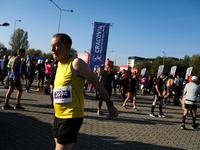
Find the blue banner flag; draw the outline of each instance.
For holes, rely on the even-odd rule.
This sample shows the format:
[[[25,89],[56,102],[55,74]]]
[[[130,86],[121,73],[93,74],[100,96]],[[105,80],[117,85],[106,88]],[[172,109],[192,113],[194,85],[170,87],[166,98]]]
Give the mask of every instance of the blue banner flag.
[[[106,23],[94,22],[93,30],[92,41],[91,49],[90,54],[89,62],[89,66],[92,71],[96,68],[98,69],[103,64],[105,64],[106,53],[107,49],[108,37],[109,33],[109,29],[110,23]]]
[[[27,63],[30,61],[31,57],[35,57],[35,58],[37,63],[38,60],[44,60],[45,62],[45,58],[36,57],[35,56],[27,55]]]

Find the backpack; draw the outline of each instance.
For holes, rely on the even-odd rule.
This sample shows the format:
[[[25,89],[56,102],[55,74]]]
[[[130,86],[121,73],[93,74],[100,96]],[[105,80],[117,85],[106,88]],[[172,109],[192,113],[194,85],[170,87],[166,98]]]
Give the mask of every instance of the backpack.
[[[125,76],[121,76],[119,80],[119,85],[123,85],[122,86],[126,84],[126,77]]]

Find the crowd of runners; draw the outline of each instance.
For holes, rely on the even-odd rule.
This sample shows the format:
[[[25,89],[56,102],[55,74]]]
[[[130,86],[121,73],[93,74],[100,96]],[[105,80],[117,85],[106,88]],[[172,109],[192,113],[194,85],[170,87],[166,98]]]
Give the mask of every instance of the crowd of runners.
[[[19,104],[23,90],[29,93],[31,92],[30,88],[35,77],[38,79],[37,86],[37,91],[43,91],[44,94],[49,94],[55,109],[55,117],[53,127],[53,135],[55,139],[56,149],[71,149],[76,140],[78,132],[83,122],[84,112],[84,91],[88,90],[88,84],[90,84],[89,92],[93,92],[96,89],[95,95],[99,102],[97,110],[97,115],[101,115],[101,108],[103,101],[105,101],[108,109],[107,119],[116,118],[118,115],[118,111],[114,106],[114,102],[110,100],[113,89],[115,97],[117,90],[121,92],[120,97],[119,97],[123,102],[122,108],[127,109],[126,104],[129,99],[133,102],[133,111],[139,111],[136,105],[137,91],[141,90],[143,94],[149,94],[153,93],[153,102],[151,106],[150,117],[156,117],[154,110],[158,101],[159,105],[159,112],[158,117],[166,117],[163,112],[163,108],[166,108],[167,103],[172,103],[175,105],[181,104],[184,111],[182,118],[182,122],[181,129],[185,129],[185,121],[189,110],[192,116],[192,129],[199,127],[196,123],[197,97],[200,92],[200,88],[196,83],[199,79],[195,76],[189,77],[189,80],[183,80],[178,74],[175,78],[171,75],[167,76],[165,72],[162,72],[161,75],[155,78],[150,75],[141,76],[136,72],[132,72],[124,69],[122,73],[115,73],[108,65],[97,68],[92,72],[88,66],[83,60],[74,57],[70,55],[70,50],[72,43],[71,38],[65,34],[56,34],[52,37],[51,44],[51,51],[55,60],[53,63],[48,60],[41,60],[37,61],[33,56],[30,60],[27,64],[26,62],[24,49],[19,49],[17,54],[10,58],[5,55],[1,63],[1,84],[8,89],[5,99],[5,103],[2,109],[11,109],[22,110],[26,109]],[[16,98],[16,107],[9,106],[9,99],[15,88],[16,88],[18,92]],[[24,81],[25,85],[25,90],[22,87],[21,81]],[[4,84],[4,79],[6,83]]]

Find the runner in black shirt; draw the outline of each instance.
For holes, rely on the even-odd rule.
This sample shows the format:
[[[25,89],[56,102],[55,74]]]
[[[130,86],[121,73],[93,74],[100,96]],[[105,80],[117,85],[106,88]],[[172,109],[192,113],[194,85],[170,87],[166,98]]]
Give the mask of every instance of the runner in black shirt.
[[[166,73],[164,72],[162,72],[160,76],[160,77],[157,78],[155,84],[154,96],[154,100],[152,105],[151,112],[149,115],[153,117],[155,117],[154,112],[154,111],[157,101],[159,101],[159,113],[158,117],[167,117],[162,113],[163,97],[162,95],[164,87],[163,86],[163,80],[166,76]]]
[[[106,90],[108,93],[109,97],[111,97],[112,89],[113,86],[115,93],[116,96],[116,85],[115,81],[114,74],[111,72],[110,67],[108,64],[106,67],[106,70],[104,70],[101,76],[101,80],[102,78],[101,82],[103,86]],[[103,99],[104,98],[100,97],[98,108],[98,110],[97,114],[99,115],[101,114],[100,111],[102,105]],[[107,117],[109,119],[111,118],[110,114],[108,114]]]
[[[54,63],[54,64],[51,68],[51,76],[50,85],[51,93],[50,91],[50,96],[52,103],[52,107],[53,105],[53,94],[54,82],[56,74],[58,63],[58,62],[55,58]]]
[[[42,86],[41,90],[45,91],[44,90],[44,87],[43,89],[44,83],[44,73],[45,69],[44,60],[41,60],[41,64],[40,62],[37,66],[38,76],[37,89],[37,91],[40,91],[40,80],[42,80]]]

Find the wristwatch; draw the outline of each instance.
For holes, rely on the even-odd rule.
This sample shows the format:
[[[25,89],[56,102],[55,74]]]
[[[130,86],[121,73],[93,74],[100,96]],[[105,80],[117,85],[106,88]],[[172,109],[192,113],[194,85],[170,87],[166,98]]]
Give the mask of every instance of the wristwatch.
[[[109,106],[113,106],[113,101],[108,101],[110,102],[106,105],[109,107]]]

